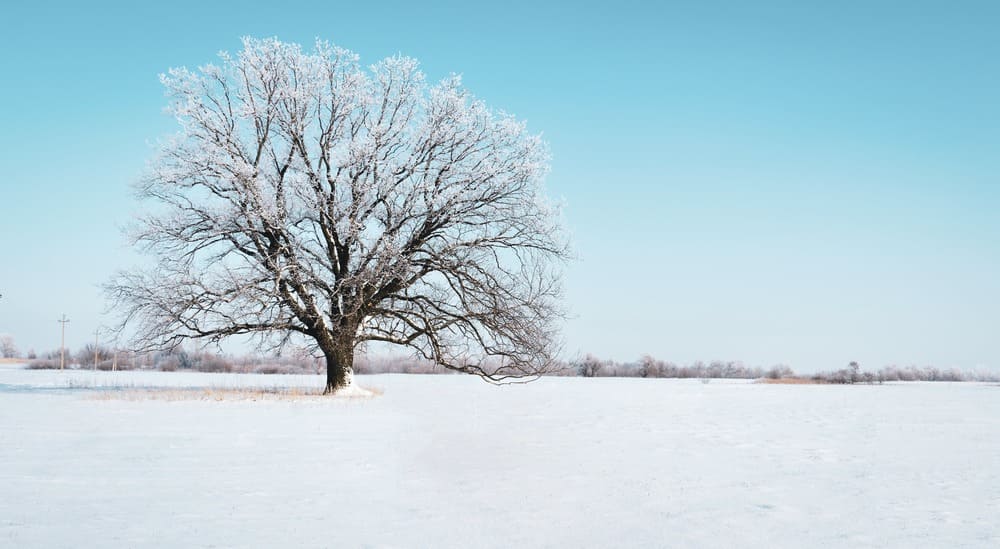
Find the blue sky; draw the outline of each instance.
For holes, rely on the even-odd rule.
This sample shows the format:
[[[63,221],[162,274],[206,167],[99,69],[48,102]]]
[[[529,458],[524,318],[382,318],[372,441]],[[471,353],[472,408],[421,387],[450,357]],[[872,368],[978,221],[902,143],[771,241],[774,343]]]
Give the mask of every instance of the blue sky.
[[[554,157],[547,188],[566,204],[565,214],[580,260],[568,266],[566,281],[571,318],[565,328],[567,357],[586,352],[627,361],[646,353],[679,362],[722,359],[757,365],[785,363],[800,371],[836,368],[854,359],[873,369],[890,363],[1000,369],[1000,32],[1000,4],[993,2],[508,2],[498,3],[331,2],[241,2],[120,3],[6,2],[1,10],[0,106],[0,332],[13,333],[22,349],[57,349],[59,314],[69,315],[68,344],[76,349],[91,340],[105,305],[98,286],[116,270],[138,261],[119,231],[139,207],[128,191],[160,137],[174,131],[156,75],[169,67],[211,62],[219,50],[237,51],[242,35],[269,36],[309,44],[318,36],[353,50],[367,63],[398,52],[418,58],[431,80],[461,72],[469,89],[495,107],[515,113],[550,142]]]

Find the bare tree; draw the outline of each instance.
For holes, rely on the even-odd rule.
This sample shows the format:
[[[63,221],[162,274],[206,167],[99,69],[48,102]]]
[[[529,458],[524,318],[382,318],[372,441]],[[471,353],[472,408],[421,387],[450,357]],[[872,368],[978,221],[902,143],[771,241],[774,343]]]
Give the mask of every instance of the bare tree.
[[[512,116],[492,111],[463,88],[457,75],[428,86],[414,59],[394,56],[362,70],[354,53],[319,41],[311,53],[275,39],[245,39],[239,56],[221,55],[221,63],[192,70],[173,69],[161,78],[171,99],[169,109],[183,128],[164,148],[139,186],[139,194],[158,205],[138,223],[134,241],[157,259],[156,268],[120,273],[107,288],[124,315],[124,323],[145,346],[170,347],[193,337],[213,342],[232,335],[255,334],[263,346],[280,346],[298,338],[312,343],[326,358],[328,393],[351,384],[355,347],[369,341],[402,345],[443,366],[496,381],[542,374],[553,360],[560,309],[560,268],[568,253],[556,210],[548,203],[541,183],[550,158],[546,144]]]
[[[581,377],[595,377],[599,375],[608,363],[605,362],[592,355],[588,354],[584,358],[574,362],[573,365]]]
[[[0,337],[0,357],[5,358],[18,358],[18,350],[13,337],[7,334],[2,334]]]
[[[663,377],[664,363],[655,359],[655,358],[648,354],[641,356],[639,363],[639,375],[644,378],[649,377],[653,378],[658,377]]]

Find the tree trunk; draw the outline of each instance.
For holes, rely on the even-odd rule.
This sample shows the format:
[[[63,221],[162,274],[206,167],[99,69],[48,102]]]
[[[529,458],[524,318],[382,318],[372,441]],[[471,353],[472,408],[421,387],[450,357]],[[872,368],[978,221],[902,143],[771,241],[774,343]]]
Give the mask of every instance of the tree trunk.
[[[326,362],[327,380],[324,394],[331,394],[340,389],[348,387],[353,383],[353,345],[339,345],[336,348],[324,351]]]

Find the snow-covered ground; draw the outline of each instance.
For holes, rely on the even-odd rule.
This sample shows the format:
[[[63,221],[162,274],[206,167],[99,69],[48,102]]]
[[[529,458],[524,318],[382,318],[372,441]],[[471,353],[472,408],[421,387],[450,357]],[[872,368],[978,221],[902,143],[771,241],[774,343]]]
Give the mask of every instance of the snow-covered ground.
[[[1000,387],[987,384],[890,384],[882,386],[783,386],[739,382],[564,378],[496,388],[474,378],[457,376],[358,376],[359,384],[384,390],[384,395],[370,399],[234,400],[120,400],[102,386],[322,387],[319,376],[251,376],[167,373],[36,372],[0,369],[0,547],[999,547],[1000,538]]]

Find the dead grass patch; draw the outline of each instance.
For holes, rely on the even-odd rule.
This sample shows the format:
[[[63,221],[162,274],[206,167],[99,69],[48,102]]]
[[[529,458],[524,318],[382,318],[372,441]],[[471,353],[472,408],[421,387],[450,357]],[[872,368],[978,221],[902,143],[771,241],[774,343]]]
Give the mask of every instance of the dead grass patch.
[[[780,378],[776,379],[766,378],[757,379],[756,383],[773,384],[802,385],[821,384],[826,384],[825,381],[799,377],[792,378]]]
[[[366,394],[357,393],[330,396],[322,394],[322,389],[294,388],[183,388],[158,389],[143,389],[109,390],[94,394],[91,399],[109,401],[119,400],[130,401],[145,401],[149,400],[166,401],[316,401],[343,400],[365,400],[381,396],[385,391],[381,388],[365,388]]]

